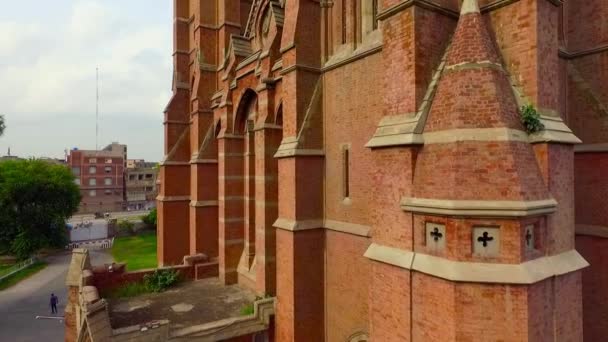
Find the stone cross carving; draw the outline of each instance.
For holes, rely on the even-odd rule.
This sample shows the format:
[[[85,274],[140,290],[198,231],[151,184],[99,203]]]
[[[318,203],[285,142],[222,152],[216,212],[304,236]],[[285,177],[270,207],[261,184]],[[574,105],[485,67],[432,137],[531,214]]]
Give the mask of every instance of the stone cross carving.
[[[439,230],[436,226],[430,234],[434,241],[436,242],[443,237],[443,235]]]
[[[528,230],[527,228],[525,237],[526,241],[526,245],[529,247],[530,247],[530,243],[532,238],[532,235],[529,228]]]
[[[485,231],[482,236],[478,237],[477,241],[482,243],[483,245],[483,247],[487,247],[489,241],[495,240],[494,239],[491,235],[490,237],[487,231]]]

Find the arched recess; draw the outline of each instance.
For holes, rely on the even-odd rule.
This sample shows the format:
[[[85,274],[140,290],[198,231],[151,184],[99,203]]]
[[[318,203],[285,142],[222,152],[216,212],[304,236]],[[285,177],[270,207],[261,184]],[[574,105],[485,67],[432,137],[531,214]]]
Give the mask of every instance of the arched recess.
[[[234,143],[235,159],[240,157],[240,161],[234,160],[234,164],[240,164],[240,166],[236,166],[240,171],[239,177],[233,177],[235,185],[240,193],[237,197],[241,199],[235,201],[237,212],[241,213],[239,217],[233,217],[234,221],[236,222],[242,219],[242,229],[244,240],[243,250],[237,268],[238,272],[239,282],[251,286],[255,286],[255,272],[254,263],[256,252],[256,239],[255,222],[256,216],[255,209],[255,135],[253,129],[255,121],[258,115],[258,98],[256,92],[250,89],[246,89],[240,97],[239,104],[235,113],[233,124],[233,133],[235,137]]]

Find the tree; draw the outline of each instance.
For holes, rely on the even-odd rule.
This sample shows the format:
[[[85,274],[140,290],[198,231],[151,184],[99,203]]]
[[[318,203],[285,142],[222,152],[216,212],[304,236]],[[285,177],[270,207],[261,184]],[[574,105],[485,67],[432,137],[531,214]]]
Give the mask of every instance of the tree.
[[[146,215],[141,216],[141,221],[145,224],[147,228],[152,229],[156,229],[157,223],[157,208],[154,208]]]
[[[66,220],[77,211],[81,197],[79,189],[74,180],[74,176],[66,166],[52,164],[38,160],[14,160],[0,162],[0,250],[8,251],[21,258],[27,257],[37,250],[44,247],[63,247],[67,241]]]
[[[4,115],[0,115],[0,136],[2,136],[4,132],[6,127],[5,124],[5,120]]]

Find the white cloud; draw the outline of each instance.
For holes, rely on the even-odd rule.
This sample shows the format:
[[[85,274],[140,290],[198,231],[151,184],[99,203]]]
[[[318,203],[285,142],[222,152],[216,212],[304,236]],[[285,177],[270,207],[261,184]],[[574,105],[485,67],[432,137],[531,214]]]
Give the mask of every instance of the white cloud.
[[[170,96],[171,54],[171,39],[170,28],[164,23],[152,25],[140,25],[130,20],[129,13],[102,1],[74,1],[69,15],[61,24],[50,27],[43,27],[39,25],[8,22],[0,22],[0,75],[0,112],[19,115],[20,119],[47,117],[59,114],[74,114],[89,117],[95,106],[95,67],[100,66],[101,104],[102,113],[149,115],[160,118],[163,109]]]

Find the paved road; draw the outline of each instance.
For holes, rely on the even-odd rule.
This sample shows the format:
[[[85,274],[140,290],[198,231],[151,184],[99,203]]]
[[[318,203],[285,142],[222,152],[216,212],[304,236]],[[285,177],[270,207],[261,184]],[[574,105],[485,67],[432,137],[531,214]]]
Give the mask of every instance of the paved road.
[[[59,296],[58,315],[62,317],[67,293],[65,285],[65,280],[70,259],[70,254],[66,253],[50,257],[46,261],[50,264],[43,270],[31,277],[10,288],[0,292],[0,341],[31,342],[43,341],[47,342],[64,341],[64,326],[61,320],[36,320],[35,315],[50,315],[49,299],[52,292]],[[111,262],[111,256],[105,251],[95,251],[91,250],[92,264],[106,263]]]

